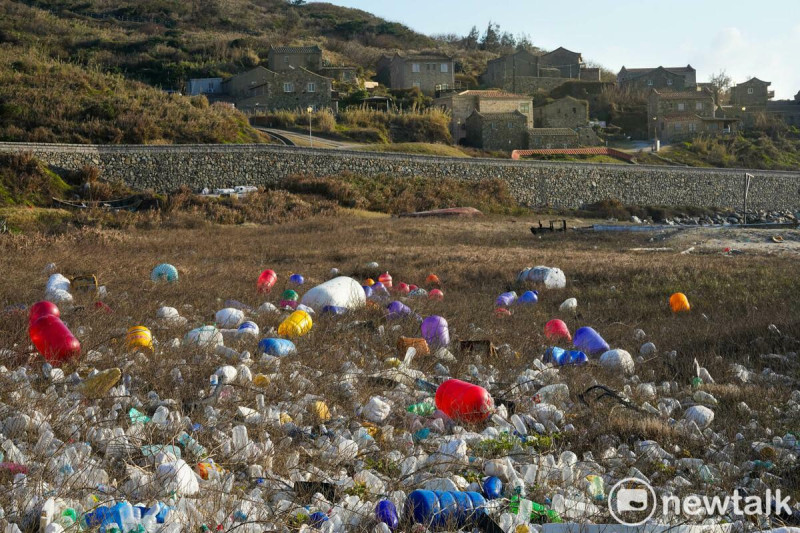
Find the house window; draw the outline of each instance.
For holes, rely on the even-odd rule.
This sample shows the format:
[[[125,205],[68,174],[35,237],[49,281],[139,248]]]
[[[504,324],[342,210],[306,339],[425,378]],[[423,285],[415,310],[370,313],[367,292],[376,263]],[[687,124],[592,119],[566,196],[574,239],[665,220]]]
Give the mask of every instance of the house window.
[[[307,85],[307,91],[308,93],[312,93],[316,92],[316,87],[315,83],[311,82],[310,81]]]
[[[747,89],[747,93],[749,94],[753,94],[754,93],[754,89],[751,87]]]
[[[294,87],[292,82],[285,82],[283,85],[283,89],[285,93],[290,93],[294,92]]]
[[[513,122],[508,122],[508,124],[507,124],[509,129],[512,129],[513,127]]]
[[[493,122],[490,123],[490,127],[492,130],[496,130],[497,128],[496,129],[496,124]]]
[[[653,86],[653,81],[654,80],[650,79],[646,81],[648,86]]]
[[[441,71],[442,73],[446,73],[449,72],[449,65],[446,63],[441,63]]]
[[[417,73],[421,72],[420,71],[420,64],[418,63],[412,63],[412,72]]]
[[[575,113],[576,115],[577,111],[576,107],[573,107],[572,109],[574,115]]]
[[[667,79],[667,85],[670,86],[673,84],[673,80],[671,79]]]
[[[703,102],[697,102],[696,105],[696,110],[703,110]]]
[[[418,81],[414,81],[416,82],[413,82],[412,86],[416,88],[420,88],[420,82]]]
[[[685,103],[681,102],[677,104],[678,111],[684,111],[685,109]]]
[[[679,123],[675,123],[674,126],[674,131],[679,132],[677,131],[681,131],[682,127],[683,126]]]
[[[694,123],[690,123],[688,126],[688,130],[691,132],[695,132],[697,128],[697,125]]]
[[[288,56],[284,56],[283,58],[283,62],[286,64],[290,63],[289,62],[289,58]]]
[[[519,110],[521,113],[526,114],[530,112],[530,104],[526,103],[523,103],[519,105]]]

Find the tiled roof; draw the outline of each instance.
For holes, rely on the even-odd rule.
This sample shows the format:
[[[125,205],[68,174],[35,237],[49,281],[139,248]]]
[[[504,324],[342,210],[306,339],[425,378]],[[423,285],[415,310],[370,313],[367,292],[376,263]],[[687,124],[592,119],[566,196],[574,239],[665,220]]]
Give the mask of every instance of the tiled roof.
[[[397,53],[397,56],[403,59],[408,60],[424,61],[429,60],[452,60],[452,57],[445,54],[438,54],[440,53],[432,54],[403,54]]]
[[[481,113],[476,110],[472,114],[476,114],[485,119],[490,120],[500,120],[519,119],[521,118],[526,119],[527,117],[523,114],[518,111],[509,112],[489,113]]]
[[[485,98],[504,98],[525,99],[530,100],[531,98],[526,96],[512,93],[500,90],[467,90],[457,94],[460,95],[474,95]]]
[[[571,129],[567,128],[535,128],[528,130],[529,135],[540,136],[577,136],[577,132]]]
[[[271,49],[278,53],[310,53],[319,52],[322,50],[316,45],[312,46],[294,47],[272,47]]]
[[[627,68],[623,67],[628,74],[635,74],[633,75],[645,74],[657,70],[662,67],[644,68]],[[689,73],[695,71],[695,69],[689,66],[684,67],[663,67],[664,69],[670,72],[678,74],[682,74]]]

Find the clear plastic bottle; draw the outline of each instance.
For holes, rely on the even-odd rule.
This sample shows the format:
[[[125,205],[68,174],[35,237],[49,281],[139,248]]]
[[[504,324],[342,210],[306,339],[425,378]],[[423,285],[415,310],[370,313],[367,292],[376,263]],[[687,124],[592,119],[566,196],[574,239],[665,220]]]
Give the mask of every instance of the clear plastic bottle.
[[[600,501],[605,498],[604,486],[604,482],[602,477],[598,475],[587,475],[586,478],[587,483],[586,492],[589,498],[593,500]]]

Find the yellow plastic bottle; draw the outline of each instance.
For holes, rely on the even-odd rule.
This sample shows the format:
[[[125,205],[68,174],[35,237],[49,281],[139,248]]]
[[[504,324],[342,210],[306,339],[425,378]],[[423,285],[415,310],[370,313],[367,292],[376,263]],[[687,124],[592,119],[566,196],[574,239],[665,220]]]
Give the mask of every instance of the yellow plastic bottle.
[[[312,320],[310,315],[306,312],[302,310],[296,310],[279,325],[278,334],[283,337],[298,337],[306,334],[312,329]]]
[[[126,345],[129,350],[145,349],[152,350],[153,346],[152,334],[148,328],[144,326],[136,326],[131,328],[127,331],[126,340]]]

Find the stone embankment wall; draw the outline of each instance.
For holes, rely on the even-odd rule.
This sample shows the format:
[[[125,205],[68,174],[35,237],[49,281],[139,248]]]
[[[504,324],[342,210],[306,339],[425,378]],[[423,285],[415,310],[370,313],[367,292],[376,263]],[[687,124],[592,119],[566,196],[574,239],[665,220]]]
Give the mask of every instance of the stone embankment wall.
[[[75,145],[0,143],[0,152],[31,152],[56,170],[75,170],[89,164],[98,167],[104,179],[121,181],[135,188],[169,192],[185,184],[195,189],[231,187],[237,185],[273,185],[292,175],[333,176],[346,172],[370,176],[422,177],[433,180],[451,178],[473,181],[498,178],[507,182],[513,195],[525,205],[573,208],[612,197],[631,205],[690,206],[727,208],[741,208],[743,201],[745,169],[705,169],[695,168],[447,158],[261,145],[175,145],[169,146]],[[800,209],[800,172],[778,172],[750,170],[754,176],[748,199],[748,209],[772,210]]]

